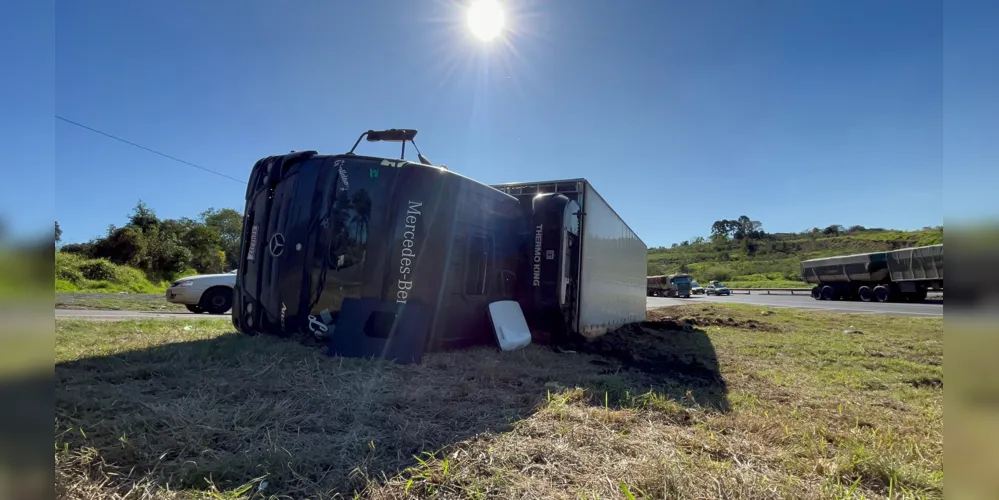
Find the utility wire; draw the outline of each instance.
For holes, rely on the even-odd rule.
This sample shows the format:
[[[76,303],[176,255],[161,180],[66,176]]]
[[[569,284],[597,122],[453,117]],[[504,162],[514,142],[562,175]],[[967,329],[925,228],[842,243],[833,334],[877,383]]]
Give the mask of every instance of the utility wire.
[[[132,142],[102,131],[65,118],[55,114],[55,118],[70,124],[93,132],[124,143],[144,150],[184,164],[219,176],[245,185],[246,181],[229,176],[225,174],[172,156]]]

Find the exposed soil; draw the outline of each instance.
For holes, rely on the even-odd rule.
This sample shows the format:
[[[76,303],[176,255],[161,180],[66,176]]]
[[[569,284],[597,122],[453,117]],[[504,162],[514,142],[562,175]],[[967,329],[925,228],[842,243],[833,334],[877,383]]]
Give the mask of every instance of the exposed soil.
[[[736,318],[724,315],[714,316],[708,316],[701,314],[687,314],[681,310],[674,310],[666,309],[650,311],[648,320],[641,325],[650,328],[664,330],[683,330],[706,326],[715,326],[772,332],[776,332],[780,329],[774,324],[753,319]]]
[[[943,388],[943,381],[938,378],[922,378],[918,379],[910,380],[909,382],[913,387],[920,388]]]

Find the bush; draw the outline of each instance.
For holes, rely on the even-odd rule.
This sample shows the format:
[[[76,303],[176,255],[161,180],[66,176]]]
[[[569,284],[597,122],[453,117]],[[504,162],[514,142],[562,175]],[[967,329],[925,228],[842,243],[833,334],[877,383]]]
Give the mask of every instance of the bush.
[[[55,259],[55,276],[57,280],[61,280],[69,283],[69,284],[78,286],[83,283],[84,279],[83,273],[80,271],[79,266],[84,260],[77,255],[60,252],[57,252]]]
[[[101,259],[93,259],[85,262],[78,267],[85,279],[96,281],[118,281],[118,270],[116,265],[107,260]]]
[[[142,271],[131,267],[115,264],[105,259],[87,259],[78,254],[61,252],[56,252],[55,257],[55,288],[57,292],[78,292],[82,291],[101,292],[110,292],[153,293],[163,291],[169,283],[165,281],[159,281],[154,285]]]
[[[718,266],[710,268],[703,272],[708,281],[714,280],[721,281],[726,281],[731,279],[734,274],[731,269],[725,267]]]

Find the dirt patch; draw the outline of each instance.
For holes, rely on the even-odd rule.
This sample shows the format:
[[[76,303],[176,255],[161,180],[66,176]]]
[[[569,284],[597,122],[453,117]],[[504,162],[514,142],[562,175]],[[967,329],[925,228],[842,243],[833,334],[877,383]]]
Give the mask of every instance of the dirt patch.
[[[914,387],[919,388],[924,388],[943,389],[943,381],[938,378],[922,377],[924,378],[915,379],[907,382]]]
[[[714,326],[773,332],[779,331],[778,327],[774,324],[753,319],[739,318],[723,315],[716,316],[678,310],[672,311],[668,309],[660,311],[650,311],[648,320],[642,325],[654,329],[683,330],[706,326]]]

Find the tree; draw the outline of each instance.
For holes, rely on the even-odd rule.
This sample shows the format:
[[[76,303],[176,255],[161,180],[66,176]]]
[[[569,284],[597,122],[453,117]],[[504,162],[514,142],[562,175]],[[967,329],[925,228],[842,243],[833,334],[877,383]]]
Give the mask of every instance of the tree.
[[[94,247],[94,257],[105,258],[118,265],[132,265],[136,267],[140,267],[147,247],[146,240],[141,230],[132,226],[128,226],[121,228],[117,228],[107,237],[96,241]]]
[[[764,235],[761,222],[751,220],[747,215],[742,215],[735,221],[729,221],[730,225],[730,229],[735,239],[740,240],[748,238],[751,239],[761,239]]]
[[[226,263],[224,253],[220,254],[222,241],[221,236],[217,229],[204,225],[195,225],[184,235],[183,242],[192,255],[191,264],[199,273],[221,273]]]
[[[733,222],[724,218],[723,220],[718,220],[713,223],[711,227],[711,239],[716,242],[728,240]]]
[[[698,245],[698,244],[702,244],[705,242],[705,238],[700,236],[697,237],[693,239],[693,244]]]
[[[202,223],[217,230],[220,236],[221,250],[225,253],[226,259],[224,268],[231,269],[238,267],[239,263],[243,225],[243,219],[242,214],[232,209],[218,209],[210,208],[201,213],[199,217]]]
[[[77,254],[87,258],[92,258],[94,245],[91,241],[87,243],[71,243],[63,245],[60,247],[59,251],[65,253]]]
[[[829,226],[822,230],[822,234],[827,235],[839,235],[842,231],[842,225],[834,224]]]
[[[159,220],[152,209],[148,208],[144,202],[139,200],[133,211],[133,212],[129,219],[129,225],[137,227],[144,233],[148,233],[149,232],[159,225]]]
[[[57,220],[56,219],[54,226],[54,232],[55,244],[57,245],[59,244],[61,240],[62,232],[61,228]]]

